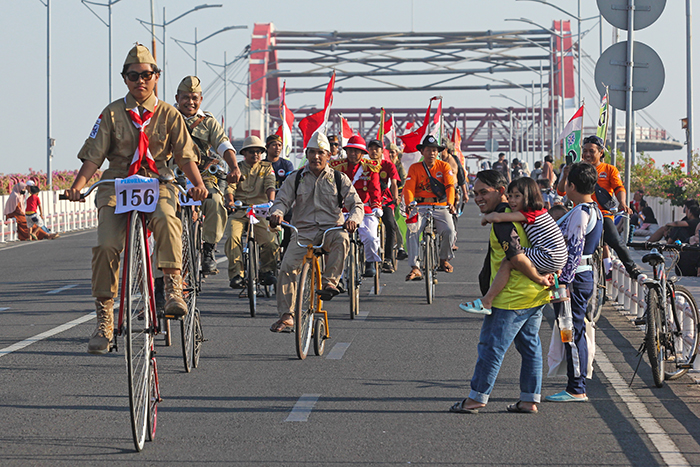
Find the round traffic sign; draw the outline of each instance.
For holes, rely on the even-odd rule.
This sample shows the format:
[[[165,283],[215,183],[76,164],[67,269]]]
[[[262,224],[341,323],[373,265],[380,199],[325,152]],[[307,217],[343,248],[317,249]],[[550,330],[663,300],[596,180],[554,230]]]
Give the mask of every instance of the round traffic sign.
[[[665,8],[666,0],[635,0],[634,25],[634,30],[644,29],[656,21],[660,16]],[[597,0],[599,10],[603,17],[612,25],[623,30],[628,30],[628,0]]]
[[[488,139],[485,143],[485,147],[486,151],[493,152],[495,152],[499,150],[499,144],[497,140],[492,138]]]
[[[632,110],[639,110],[646,107],[656,100],[663,88],[665,77],[665,72],[662,60],[652,48],[643,43],[635,41],[633,47],[634,61]],[[626,110],[626,81],[627,41],[612,45],[600,56],[595,69],[595,84],[601,96],[605,93],[605,86],[609,86],[609,102],[615,109]]]

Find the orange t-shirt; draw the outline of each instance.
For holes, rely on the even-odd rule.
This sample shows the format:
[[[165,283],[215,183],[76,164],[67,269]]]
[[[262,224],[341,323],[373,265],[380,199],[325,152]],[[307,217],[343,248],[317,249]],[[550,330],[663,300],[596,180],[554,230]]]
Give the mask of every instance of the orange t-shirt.
[[[436,198],[436,195],[432,192],[429,179],[422,162],[411,164],[409,169],[403,191],[404,200],[407,205],[411,203],[416,197],[425,198]],[[447,162],[440,160],[436,160],[431,168],[429,168],[431,175],[446,186],[447,203],[443,202],[424,202],[418,204],[435,204],[439,205],[454,204],[456,178],[450,166]]]
[[[597,184],[611,195],[615,199],[615,195],[621,191],[625,191],[624,185],[620,177],[620,174],[617,168],[613,165],[605,163],[600,163],[596,168],[598,175],[598,179]],[[611,214],[601,206],[596,197],[595,193],[592,194],[593,199],[598,205],[603,215],[607,217],[611,217]],[[563,193],[558,190],[556,191],[560,196],[564,196],[567,193]]]

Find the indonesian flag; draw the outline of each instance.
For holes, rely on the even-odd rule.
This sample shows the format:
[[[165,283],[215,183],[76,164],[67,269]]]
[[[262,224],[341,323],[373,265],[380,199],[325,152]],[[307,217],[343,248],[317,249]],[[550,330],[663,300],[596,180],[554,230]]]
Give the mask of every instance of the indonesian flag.
[[[303,138],[303,146],[305,150],[314,133],[321,133],[325,134],[333,99],[333,91],[335,79],[335,71],[333,74],[326,90],[325,95],[324,110],[308,116],[303,119],[299,122],[299,128],[302,132]]]
[[[429,134],[435,136],[439,144],[442,144],[443,136],[443,131],[442,124],[443,126],[442,111],[442,96],[436,96],[430,100],[439,100],[438,107],[432,121],[431,129]]]
[[[346,147],[348,140],[352,137],[354,133],[350,126],[348,122],[345,118],[341,116],[341,147]]]
[[[455,125],[455,128],[452,137],[452,141],[455,147],[455,154],[459,159],[463,167],[464,165],[464,156],[461,150],[461,145],[462,139],[460,130]]]
[[[422,126],[407,134],[398,136],[404,144],[404,151],[401,161],[407,173],[411,165],[420,161],[422,156],[420,152],[417,148],[417,145],[420,144],[430,126],[430,118],[432,103],[433,99],[437,101],[438,97],[433,97],[430,101]]]
[[[582,105],[569,121],[560,136],[558,140],[564,140],[564,153],[568,163],[569,159],[573,162],[580,162],[581,158],[581,136],[583,124],[583,120],[584,106]]]
[[[393,114],[388,120],[384,120],[385,116],[384,110],[382,107],[382,117],[383,125],[380,125],[377,136],[377,139],[384,142],[384,137],[388,139],[391,144],[396,144],[396,133],[394,127],[394,119]]]
[[[287,106],[286,101],[286,81],[284,81],[281,95],[280,112],[282,122],[276,132],[276,134],[282,138],[282,143],[283,147],[281,156],[287,158],[291,152],[292,148],[292,131],[294,120],[294,116]]]

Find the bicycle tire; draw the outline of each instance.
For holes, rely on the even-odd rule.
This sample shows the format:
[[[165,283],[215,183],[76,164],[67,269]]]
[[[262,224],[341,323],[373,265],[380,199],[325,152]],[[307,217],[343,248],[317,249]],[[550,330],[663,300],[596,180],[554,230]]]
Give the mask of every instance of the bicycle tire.
[[[198,219],[192,223],[191,234],[193,242],[193,266],[194,278],[196,286],[196,292],[198,295],[201,291],[202,277],[202,272],[203,242],[203,229],[201,213],[199,213]]]
[[[125,294],[125,351],[128,379],[131,424],[134,444],[137,451],[143,450],[146,437],[151,390],[150,383],[152,348],[153,341],[149,293],[151,289],[148,283],[145,230],[141,215],[135,211],[131,214],[129,233],[124,260],[127,271],[127,283],[122,286]]]
[[[192,221],[190,208],[185,207],[182,211],[182,221],[183,225],[182,242],[182,264],[181,273],[183,284],[183,298],[187,306],[187,313],[180,322],[182,350],[185,372],[189,373],[193,367],[194,343],[194,313],[196,306],[197,291],[196,278],[196,269],[194,257],[194,252],[195,246],[192,241],[192,232],[190,228]]]
[[[378,295],[380,290],[381,276],[381,270],[383,266],[385,257],[385,232],[382,220],[379,218],[378,227],[378,233],[380,248],[379,252],[380,260],[379,262],[375,262],[374,288],[374,295]]]
[[[672,329],[669,329],[672,341],[671,344],[674,358],[673,358],[675,370],[671,371],[665,370],[665,380],[674,380],[679,378],[688,372],[689,368],[678,368],[682,365],[689,367],[692,363],[698,350],[699,340],[699,330],[700,316],[698,310],[697,304],[692,295],[685,287],[678,285],[674,285],[677,314],[680,320],[679,326],[674,322],[670,324]],[[669,293],[668,300],[672,294]]]
[[[323,318],[315,319],[314,330],[314,352],[316,356],[322,356],[325,350],[326,332],[325,320]]]
[[[353,238],[351,239],[346,266],[346,275],[345,273],[347,290],[349,298],[350,318],[354,319],[357,313],[358,303],[358,298],[355,292],[357,279],[355,262],[357,257],[357,247]]]
[[[246,273],[247,277],[246,283],[247,289],[250,313],[251,317],[255,317],[257,304],[257,277],[258,263],[257,258],[258,254],[257,246],[254,239],[248,239],[247,243],[248,253],[248,260]]]
[[[313,330],[313,322],[315,295],[314,287],[313,270],[311,263],[307,261],[303,265],[298,280],[294,319],[295,321],[295,336],[296,352],[299,359],[304,360],[308,352]]]
[[[654,287],[649,287],[646,300],[646,326],[645,343],[654,381],[656,387],[663,387],[663,383],[665,374],[664,369],[664,361],[665,353],[664,344],[662,341],[663,327],[659,303],[659,293],[658,289]]]
[[[201,322],[201,315],[199,310],[195,308],[194,319],[194,335],[193,358],[193,367],[196,368],[199,366],[199,361],[201,352],[201,348],[204,341],[204,337]]]
[[[149,384],[151,389],[149,397],[149,407],[147,421],[147,427],[148,441],[153,441],[155,437],[157,425],[157,405],[160,398],[157,385],[157,368],[155,358],[151,356],[151,364],[149,374],[150,381]]]
[[[590,322],[594,323],[598,321],[602,313],[602,309],[605,302],[606,292],[606,279],[603,270],[603,265],[602,250],[597,248],[592,257],[593,266],[592,268],[594,289],[592,297],[588,302],[586,316]]]
[[[434,239],[431,234],[427,234],[424,243],[425,252],[424,253],[424,274],[426,289],[427,304],[432,304],[434,298],[433,294],[434,290],[434,272],[435,270],[433,262],[434,261],[433,254],[433,245]]]

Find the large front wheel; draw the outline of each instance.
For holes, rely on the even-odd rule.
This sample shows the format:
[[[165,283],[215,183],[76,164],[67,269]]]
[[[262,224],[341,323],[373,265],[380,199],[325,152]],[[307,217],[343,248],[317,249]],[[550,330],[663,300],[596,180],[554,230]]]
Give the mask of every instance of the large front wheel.
[[[354,240],[351,240],[349,250],[349,254],[346,260],[346,268],[345,273],[347,289],[349,298],[350,318],[354,319],[359,312],[359,285],[357,284],[358,278],[357,272],[358,270],[356,264],[358,256],[357,245]]]
[[[435,276],[434,278],[436,259],[434,254],[435,246],[435,240],[433,236],[429,234],[425,234],[424,246],[425,250],[423,255],[424,257],[424,275],[426,290],[426,296],[428,304],[432,304],[434,299],[434,292],[435,288],[434,285]]]
[[[148,281],[146,245],[145,230],[142,216],[137,212],[132,212],[130,220],[129,236],[125,253],[126,282],[123,286],[125,313],[124,334],[126,350],[125,354],[128,377],[130,411],[133,439],[137,452],[142,450],[147,436],[149,412],[151,408],[151,400],[153,380],[151,370],[153,335],[152,315],[150,295],[152,289]],[[155,436],[155,423],[149,436]]]
[[[594,287],[593,294],[587,305],[586,317],[587,317],[589,321],[594,323],[598,321],[601,315],[606,295],[606,282],[602,254],[602,249],[598,248],[594,253],[592,257],[593,266],[592,267],[593,281]]]
[[[181,319],[181,333],[182,351],[185,371],[190,372],[193,365],[194,329],[194,322],[197,293],[197,279],[198,271],[196,266],[195,253],[195,246],[190,228],[192,221],[190,208],[184,208],[182,216],[183,227],[182,242],[182,267],[181,272],[183,283],[183,298],[187,306],[187,314]]]
[[[295,338],[296,350],[298,358],[302,360],[306,358],[308,352],[313,330],[314,303],[316,299],[314,287],[318,285],[314,284],[312,263],[305,262],[299,275],[295,308]]]
[[[664,362],[665,352],[664,343],[662,339],[664,329],[659,299],[659,293],[657,288],[649,288],[646,303],[646,330],[645,343],[655,385],[660,388],[663,384],[665,374],[664,369]]]
[[[249,239],[247,243],[248,254],[247,271],[246,269],[247,279],[247,292],[248,296],[250,313],[251,317],[255,317],[256,313],[257,301],[258,271],[258,250],[254,239]]]

